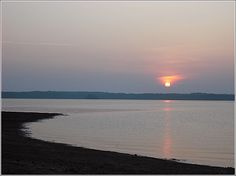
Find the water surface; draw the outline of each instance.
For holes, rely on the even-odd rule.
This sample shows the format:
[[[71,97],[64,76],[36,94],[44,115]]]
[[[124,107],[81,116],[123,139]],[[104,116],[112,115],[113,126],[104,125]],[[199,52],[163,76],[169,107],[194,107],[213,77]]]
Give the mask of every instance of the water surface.
[[[219,166],[234,166],[234,102],[230,101],[172,101],[168,100],[164,101],[158,100],[48,100],[26,99],[3,99],[3,110],[12,111],[52,112],[68,114],[66,116],[59,116],[55,118],[26,124],[25,126],[29,129],[32,137],[44,140],[70,144],[76,146],[134,154],[170,159],[174,158],[187,162]]]

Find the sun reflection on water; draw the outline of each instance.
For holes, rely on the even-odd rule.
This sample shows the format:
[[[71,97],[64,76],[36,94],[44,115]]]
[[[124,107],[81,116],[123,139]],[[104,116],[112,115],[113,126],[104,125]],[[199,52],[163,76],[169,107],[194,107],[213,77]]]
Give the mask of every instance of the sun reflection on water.
[[[171,157],[172,159],[172,151],[173,143],[172,138],[171,129],[170,114],[173,109],[173,108],[170,107],[170,101],[166,100],[168,101],[164,101],[165,107],[164,106],[163,110],[165,114],[164,121],[164,127],[163,144],[163,152],[164,158],[170,159]]]

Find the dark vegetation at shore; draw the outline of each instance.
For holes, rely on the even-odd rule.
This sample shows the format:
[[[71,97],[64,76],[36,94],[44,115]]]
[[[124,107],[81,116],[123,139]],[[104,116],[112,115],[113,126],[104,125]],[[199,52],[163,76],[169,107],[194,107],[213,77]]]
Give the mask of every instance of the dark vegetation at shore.
[[[23,127],[22,124],[27,122],[31,122],[54,117],[54,116],[60,114],[50,113],[34,113],[12,112],[2,112],[2,174],[234,174],[234,168],[215,167],[191,164],[179,163],[174,161],[144,157],[134,155],[117,153],[115,152],[101,151],[71,146],[64,144],[52,143],[30,138],[25,136],[23,131],[19,130]]]
[[[12,98],[45,99],[123,99],[144,100],[167,100],[165,99],[172,100],[230,100],[234,100],[234,95],[232,94],[220,94],[200,93],[183,94],[169,93],[165,94],[155,93],[138,93],[140,94],[132,93],[119,93],[97,92],[85,92],[79,91],[75,92],[69,91],[31,91],[29,92],[2,92],[2,98]]]

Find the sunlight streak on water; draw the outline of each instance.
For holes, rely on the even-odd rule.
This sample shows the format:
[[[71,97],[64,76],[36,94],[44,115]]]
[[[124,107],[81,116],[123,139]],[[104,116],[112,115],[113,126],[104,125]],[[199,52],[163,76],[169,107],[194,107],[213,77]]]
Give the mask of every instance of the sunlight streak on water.
[[[164,138],[163,149],[164,157],[168,159],[172,158],[172,140],[170,122],[170,111],[172,111],[172,107],[171,109],[169,102],[170,103],[169,101],[165,101],[165,108],[163,108],[164,113],[165,111],[164,124]]]

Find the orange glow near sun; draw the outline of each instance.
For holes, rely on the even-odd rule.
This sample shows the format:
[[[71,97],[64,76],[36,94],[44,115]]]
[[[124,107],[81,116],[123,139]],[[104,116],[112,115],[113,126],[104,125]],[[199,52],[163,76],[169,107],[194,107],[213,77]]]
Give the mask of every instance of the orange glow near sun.
[[[171,87],[171,85],[172,85],[176,82],[183,79],[183,77],[179,75],[174,75],[170,76],[165,76],[159,77],[160,82],[166,87],[169,88],[167,87]]]

